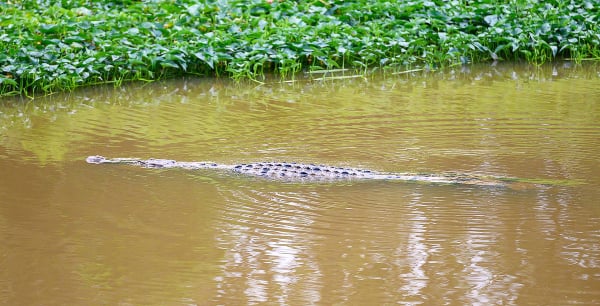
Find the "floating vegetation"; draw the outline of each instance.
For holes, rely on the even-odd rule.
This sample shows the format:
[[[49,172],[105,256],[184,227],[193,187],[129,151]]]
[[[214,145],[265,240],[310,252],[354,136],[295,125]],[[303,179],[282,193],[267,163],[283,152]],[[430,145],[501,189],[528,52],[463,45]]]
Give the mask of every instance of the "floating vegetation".
[[[418,69],[413,69],[402,71],[398,71],[391,74],[397,75],[404,74],[408,74],[410,73],[423,71],[425,69],[420,68]]]
[[[363,78],[366,76],[362,75],[342,75],[340,76],[329,76],[317,78],[313,79],[316,81],[333,80],[349,79],[354,78]]]
[[[79,86],[106,83],[120,84],[132,80],[152,80],[183,75],[211,75],[258,80],[267,73],[275,72],[285,78],[301,71],[348,69],[364,71],[381,67],[403,70],[425,67],[431,68],[492,60],[524,60],[534,63],[541,63],[558,58],[571,58],[576,61],[600,58],[600,0],[544,1],[524,0],[490,1],[439,1],[423,0],[407,1],[275,0],[159,1],[92,1],[74,0],[52,1],[16,1],[0,2],[0,92],[0,96],[69,90]]]

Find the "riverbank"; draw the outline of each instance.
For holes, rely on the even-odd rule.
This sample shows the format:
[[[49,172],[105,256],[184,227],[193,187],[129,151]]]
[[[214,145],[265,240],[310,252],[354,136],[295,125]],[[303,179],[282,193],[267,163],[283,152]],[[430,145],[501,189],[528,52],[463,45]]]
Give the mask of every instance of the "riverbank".
[[[507,3],[481,3],[414,1],[399,3],[384,1],[256,1],[182,2],[93,1],[62,1],[62,6],[33,2],[0,3],[0,63],[0,96],[69,90],[80,86],[107,83],[118,85],[127,80],[153,80],[184,75],[207,75],[259,79],[266,73],[276,72],[285,77],[300,71],[346,68],[358,69],[366,72],[373,68],[409,69],[498,60],[523,60],[533,63],[541,63],[557,59],[600,60],[600,1],[511,1]]]

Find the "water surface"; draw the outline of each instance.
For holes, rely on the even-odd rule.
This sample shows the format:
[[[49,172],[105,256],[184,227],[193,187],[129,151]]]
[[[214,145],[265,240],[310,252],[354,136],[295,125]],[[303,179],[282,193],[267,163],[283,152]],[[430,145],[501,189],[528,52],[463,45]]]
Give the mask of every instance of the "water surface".
[[[121,88],[95,87],[33,100],[4,99],[0,108],[0,303],[10,305],[118,304],[127,305],[229,305],[252,304],[306,305],[357,304],[448,305],[555,305],[600,303],[600,163],[600,71],[595,65],[580,66],[562,63],[538,68],[514,65],[462,67],[441,71],[338,80],[236,84],[222,79],[187,79],[145,84],[131,84]],[[449,171],[566,182],[578,184],[523,184],[522,188],[496,188],[387,182],[291,183],[258,179],[211,171],[162,170],[85,164],[84,157],[97,154],[113,157],[165,158],[226,163],[282,160],[366,168],[382,171],[439,173]]]

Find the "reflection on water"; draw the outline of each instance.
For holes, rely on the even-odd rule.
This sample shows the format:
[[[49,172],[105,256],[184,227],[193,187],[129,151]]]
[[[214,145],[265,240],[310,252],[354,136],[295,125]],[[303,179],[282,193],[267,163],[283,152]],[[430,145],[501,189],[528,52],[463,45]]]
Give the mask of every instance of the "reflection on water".
[[[270,297],[276,297],[276,302],[284,304],[296,303],[305,304],[313,304],[320,301],[319,288],[322,282],[317,261],[310,250],[318,236],[311,229],[317,216],[318,193],[313,192],[307,195],[294,192],[265,192],[249,190],[245,191],[235,191],[226,201],[227,205],[223,211],[222,222],[223,236],[217,236],[218,246],[226,251],[223,267],[223,273],[216,278],[219,282],[218,300],[230,298],[232,294],[242,289],[249,303],[268,302]],[[254,203],[256,206],[248,207],[247,203]]]
[[[461,304],[552,305],[600,303],[600,217],[599,198],[600,78],[596,66],[556,65],[537,68],[503,65],[492,67],[461,67],[454,70],[360,79],[243,85],[219,80],[192,79],[132,85],[123,88],[97,87],[31,101],[4,101],[0,108],[0,198],[0,303],[13,305],[38,304],[176,304],[206,305],[271,304],[392,304],[415,305]],[[454,171],[504,176],[583,182],[572,186],[533,185],[522,189],[507,189],[383,182],[294,183],[269,181],[210,171],[182,171],[87,165],[83,158],[96,153],[112,157],[167,158],[231,163],[264,160],[280,160],[322,163],[396,172],[435,172]]]

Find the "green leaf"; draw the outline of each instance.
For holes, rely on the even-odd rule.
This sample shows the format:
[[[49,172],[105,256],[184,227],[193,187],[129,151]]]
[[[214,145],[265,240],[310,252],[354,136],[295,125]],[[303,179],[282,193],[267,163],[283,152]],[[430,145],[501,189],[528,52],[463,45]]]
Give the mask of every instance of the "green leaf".
[[[55,34],[59,31],[60,27],[58,25],[54,24],[40,24],[39,26],[39,30],[41,33],[48,34]]]
[[[93,62],[97,60],[96,59],[92,57],[85,59],[82,63],[82,64],[87,66],[88,65]]]
[[[552,51],[553,57],[556,57],[558,49],[559,48],[555,45],[550,45],[550,47]]]
[[[179,68],[179,66],[175,62],[167,60],[168,61],[161,61],[160,63],[161,67],[166,68]]]
[[[186,11],[192,16],[198,16],[201,8],[201,4],[195,4],[188,7],[187,7]]]
[[[6,76],[0,75],[0,84],[3,84],[13,86],[17,86],[18,84],[14,79],[5,77]]]
[[[125,32],[125,34],[132,35],[138,35],[140,32],[141,31],[137,28],[133,27],[129,29]]]
[[[494,26],[498,21],[498,16],[496,15],[489,15],[484,17],[484,21],[490,26]]]

